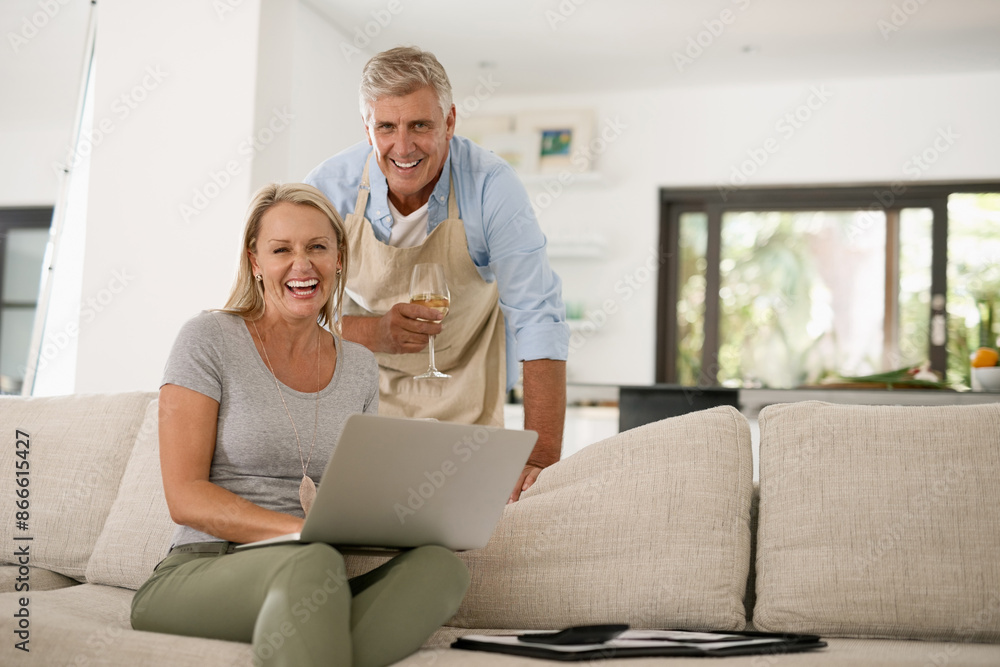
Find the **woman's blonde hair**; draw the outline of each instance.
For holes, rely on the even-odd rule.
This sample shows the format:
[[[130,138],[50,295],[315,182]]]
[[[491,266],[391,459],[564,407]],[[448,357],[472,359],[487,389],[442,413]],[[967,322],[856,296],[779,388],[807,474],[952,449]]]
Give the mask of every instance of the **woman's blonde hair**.
[[[264,214],[275,205],[283,202],[314,207],[326,216],[335,232],[337,248],[340,254],[341,273],[337,275],[337,283],[318,318],[319,324],[326,326],[336,335],[340,336],[344,287],[349,266],[349,256],[343,220],[326,197],[315,187],[301,183],[272,183],[260,188],[254,195],[247,210],[238,274],[223,311],[239,315],[250,322],[263,317],[265,305],[263,284],[255,279],[249,253],[256,253],[256,246]]]

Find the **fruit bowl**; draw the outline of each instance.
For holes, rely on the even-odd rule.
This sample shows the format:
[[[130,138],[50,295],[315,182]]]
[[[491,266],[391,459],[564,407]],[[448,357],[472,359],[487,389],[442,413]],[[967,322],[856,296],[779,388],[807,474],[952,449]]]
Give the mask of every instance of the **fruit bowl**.
[[[972,377],[972,387],[973,391],[997,392],[1000,393],[1000,366],[994,366],[992,367],[975,367],[971,369]]]

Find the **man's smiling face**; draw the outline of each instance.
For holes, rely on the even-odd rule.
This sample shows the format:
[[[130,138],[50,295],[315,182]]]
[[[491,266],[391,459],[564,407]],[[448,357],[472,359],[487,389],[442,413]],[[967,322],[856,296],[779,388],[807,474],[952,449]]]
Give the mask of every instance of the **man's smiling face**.
[[[454,133],[456,112],[453,104],[446,117],[442,112],[437,95],[432,87],[426,86],[406,95],[381,97],[375,103],[366,127],[369,143],[373,146],[378,163],[387,180],[390,201],[405,216],[427,202],[441,173],[448,151],[449,142]]]

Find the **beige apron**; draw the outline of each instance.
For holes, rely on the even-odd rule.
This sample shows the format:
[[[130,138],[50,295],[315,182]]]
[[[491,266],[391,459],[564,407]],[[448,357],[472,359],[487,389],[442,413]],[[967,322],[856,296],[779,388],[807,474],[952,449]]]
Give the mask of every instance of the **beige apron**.
[[[440,420],[502,426],[505,391],[506,352],[504,319],[500,310],[496,283],[483,281],[470,256],[463,222],[459,217],[453,182],[449,181],[448,218],[436,227],[421,245],[407,248],[394,247],[378,241],[365,214],[369,191],[370,155],[364,167],[355,210],[345,218],[350,257],[344,315],[382,316],[398,302],[409,302],[409,284],[413,266],[419,263],[435,262],[444,266],[451,299],[450,309],[435,340],[435,361],[438,369],[453,376],[449,379],[412,379],[427,369],[429,361],[428,351],[409,354],[376,354],[380,369],[380,414],[393,416],[432,417]]]

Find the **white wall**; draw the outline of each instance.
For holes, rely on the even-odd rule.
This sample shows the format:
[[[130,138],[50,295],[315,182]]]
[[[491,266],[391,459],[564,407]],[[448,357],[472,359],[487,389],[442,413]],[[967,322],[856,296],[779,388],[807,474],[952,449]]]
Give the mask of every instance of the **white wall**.
[[[155,389],[177,328],[200,309],[222,306],[235,273],[244,210],[250,195],[265,177],[299,180],[322,159],[363,138],[356,95],[360,69],[369,54],[347,58],[340,47],[346,36],[305,5],[284,0],[245,0],[220,17],[213,4],[188,0],[163,7],[107,0],[99,5],[99,74],[95,118],[113,121],[115,131],[94,151],[82,299],[101,307],[91,323],[81,324],[77,392]],[[921,180],[1000,179],[1000,133],[994,114],[1000,106],[1000,73],[950,76],[796,82],[777,84],[631,91],[624,93],[544,97],[504,96],[502,86],[484,100],[476,114],[504,113],[530,109],[594,108],[600,131],[608,121],[620,124],[621,134],[608,142],[593,164],[604,179],[566,187],[539,215],[549,236],[594,232],[608,240],[603,258],[554,261],[563,278],[567,299],[587,302],[594,314],[610,303],[602,328],[575,336],[569,371],[573,382],[651,383],[655,356],[655,275],[646,266],[657,243],[658,188],[720,184],[770,137],[779,147],[749,179],[749,185],[912,181],[911,157],[933,147],[939,130],[950,128],[957,138],[928,170],[916,172]],[[263,40],[259,37],[261,5],[279,12],[278,35],[293,30],[291,88],[274,80],[281,70],[258,71]],[[124,118],[116,102],[144,83],[156,83]],[[775,124],[797,110],[811,117],[790,136]],[[825,86],[829,99],[805,111],[813,86]],[[288,109],[272,127],[272,140],[261,134],[290,93]],[[457,101],[473,93],[476,82],[455,81]],[[186,220],[179,206],[206,205]],[[536,198],[546,190],[536,182],[528,190]],[[163,80],[149,79],[149,67]]]
[[[347,55],[341,45],[352,46],[351,39],[308,5],[303,3],[298,8],[292,79],[296,123],[290,138],[289,170],[286,177],[288,181],[300,181],[319,163],[346,147],[366,139],[357,100],[361,69],[372,53],[366,51],[347,49]]]
[[[658,190],[662,187],[712,187],[729,183],[735,168],[747,187],[786,184],[828,184],[882,182],[908,183],[956,180],[1000,180],[1000,133],[995,110],[1000,107],[1000,74],[990,74],[796,82],[776,84],[633,91],[625,93],[546,97],[520,97],[497,94],[483,102],[477,114],[510,113],[524,110],[594,108],[599,129],[616,125],[622,129],[595,158],[594,168],[604,176],[599,182],[579,182],[564,189],[538,216],[549,237],[598,232],[607,240],[605,256],[597,259],[557,259],[552,262],[564,281],[565,299],[587,302],[595,326],[574,335],[568,373],[570,381],[621,384],[647,384],[654,380],[656,279],[646,266],[658,241]],[[535,203],[550,203],[543,185],[528,185]],[[925,153],[935,161],[922,167],[911,159]],[[798,113],[801,119],[792,124],[785,115]],[[747,162],[753,153],[762,164]]]
[[[333,57],[338,33],[310,9],[293,0],[267,0],[209,3],[188,0],[183,7],[106,2],[99,7],[97,121],[103,116],[115,123],[114,133],[93,154],[82,301],[98,311],[90,323],[81,322],[76,392],[94,392],[157,389],[167,355],[180,325],[199,311],[224,305],[237,268],[245,208],[255,189],[271,180],[298,181],[323,158],[361,137],[355,102],[356,78],[348,83],[350,69],[340,53]],[[137,88],[148,88],[125,119],[115,117],[116,101]]]
[[[181,323],[202,309],[221,305],[233,277],[243,213],[250,190],[250,159],[239,147],[254,130],[255,69],[260,0],[246,0],[227,13],[217,14],[212,4],[191,0],[163,5],[112,0],[99,5],[94,126],[114,127],[92,156],[82,299],[95,313],[89,322],[81,320],[76,391],[82,393],[157,388],[166,356]]]
[[[263,0],[261,4],[260,27],[255,48],[255,106],[253,127],[255,131],[256,149],[251,160],[251,185],[254,189],[268,182],[284,180],[288,170],[290,137],[296,125],[296,114],[292,98],[293,85],[290,73],[294,68],[292,44],[296,42],[298,0]]]

